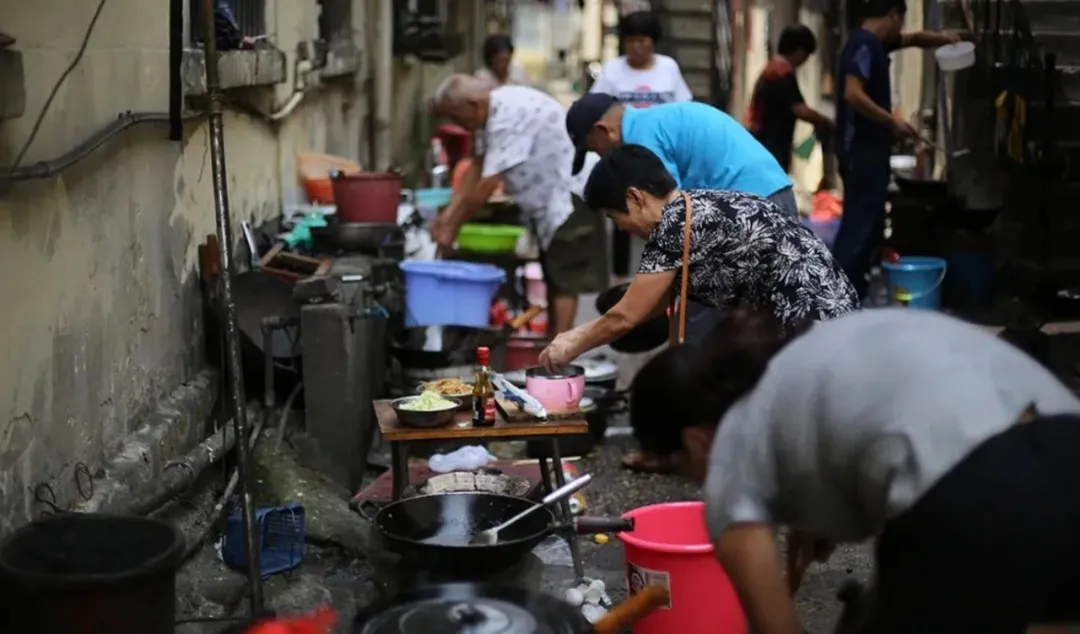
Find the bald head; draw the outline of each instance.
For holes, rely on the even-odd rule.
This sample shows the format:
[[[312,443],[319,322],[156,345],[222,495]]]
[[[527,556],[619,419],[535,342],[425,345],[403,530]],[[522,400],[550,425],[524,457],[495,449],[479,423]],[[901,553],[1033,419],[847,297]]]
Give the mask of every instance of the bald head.
[[[488,82],[470,75],[462,74],[453,74],[438,85],[432,97],[432,110],[434,114],[447,117],[466,129],[474,131],[483,127],[486,122],[489,98],[492,87]]]

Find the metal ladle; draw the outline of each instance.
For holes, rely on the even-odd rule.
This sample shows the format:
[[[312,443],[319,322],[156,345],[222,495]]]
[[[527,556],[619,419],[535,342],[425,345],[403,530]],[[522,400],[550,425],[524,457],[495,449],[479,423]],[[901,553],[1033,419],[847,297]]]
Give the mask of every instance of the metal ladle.
[[[588,485],[592,479],[592,475],[586,474],[565,484],[543,498],[540,504],[532,506],[506,521],[494,527],[478,533],[470,539],[470,544],[477,545],[492,545],[497,542],[499,532],[504,530],[508,527],[538,510],[564,500],[574,493]]]

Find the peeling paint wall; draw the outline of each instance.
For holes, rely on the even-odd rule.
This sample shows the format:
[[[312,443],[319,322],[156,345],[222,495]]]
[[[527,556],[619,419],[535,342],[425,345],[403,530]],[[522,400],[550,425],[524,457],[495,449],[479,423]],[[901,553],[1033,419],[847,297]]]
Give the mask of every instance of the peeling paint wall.
[[[76,497],[74,465],[80,461],[94,466],[109,445],[118,441],[159,398],[194,375],[202,363],[202,305],[197,283],[197,244],[215,230],[207,128],[201,124],[189,124],[182,142],[167,141],[165,126],[141,126],[128,131],[56,178],[15,185],[0,198],[0,293],[5,299],[0,347],[0,535],[39,513],[30,493],[37,482],[49,482],[62,506]],[[168,3],[139,0],[108,0],[82,61],[58,93],[23,164],[55,158],[125,111],[168,111]],[[312,149],[357,158],[361,151],[367,99],[361,80],[325,85],[309,95],[291,117],[276,128],[245,115],[228,113],[225,123],[229,191],[236,231],[241,220],[261,221],[279,214],[282,202],[301,199],[293,157],[297,150]],[[0,123],[0,165],[11,165],[51,89],[75,54],[97,3],[89,0],[0,1],[0,22],[24,55],[27,80],[27,109],[24,118]],[[292,54],[298,42],[317,36],[316,0],[268,0],[268,31],[278,47]],[[290,91],[291,82],[264,91],[268,102],[282,103]],[[366,2],[354,3],[354,27],[362,35]]]

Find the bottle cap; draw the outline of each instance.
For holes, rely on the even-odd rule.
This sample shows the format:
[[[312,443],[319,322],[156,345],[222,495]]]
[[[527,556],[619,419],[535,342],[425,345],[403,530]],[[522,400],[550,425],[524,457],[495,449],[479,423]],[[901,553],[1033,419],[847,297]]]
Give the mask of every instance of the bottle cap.
[[[488,365],[490,356],[489,353],[489,348],[485,346],[477,348],[476,354],[477,358],[478,365]]]

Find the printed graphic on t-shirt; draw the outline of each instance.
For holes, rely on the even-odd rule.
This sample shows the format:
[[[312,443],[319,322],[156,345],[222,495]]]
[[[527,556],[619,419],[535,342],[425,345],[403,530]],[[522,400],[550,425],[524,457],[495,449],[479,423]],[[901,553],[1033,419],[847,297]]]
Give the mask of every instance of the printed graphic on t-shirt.
[[[634,108],[647,108],[656,105],[672,102],[676,100],[676,94],[674,90],[662,91],[654,91],[647,85],[637,86],[633,91],[627,91],[621,92],[616,95],[620,102]]]

